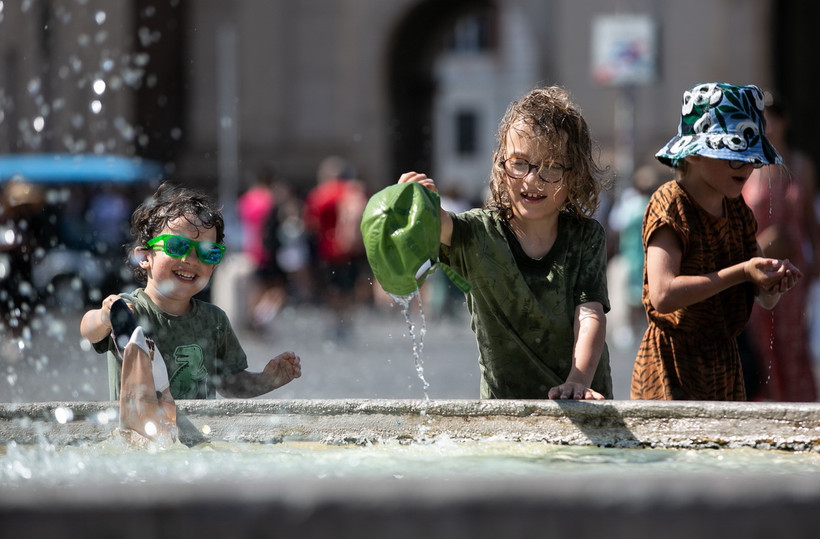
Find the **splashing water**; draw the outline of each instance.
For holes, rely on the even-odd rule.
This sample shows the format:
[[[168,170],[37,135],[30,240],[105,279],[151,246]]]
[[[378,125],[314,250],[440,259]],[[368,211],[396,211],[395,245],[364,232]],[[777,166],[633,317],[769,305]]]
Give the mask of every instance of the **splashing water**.
[[[398,296],[389,294],[395,303],[400,306],[406,323],[407,323],[413,347],[413,355],[417,374],[423,385],[424,397],[426,401],[430,400],[427,392],[429,385],[424,375],[423,364],[423,355],[424,337],[426,334],[426,324],[422,304],[420,292],[418,290],[407,296]],[[420,328],[417,336],[415,331],[416,326],[411,319],[410,314],[410,307],[414,297],[418,298],[419,311],[420,317]]]

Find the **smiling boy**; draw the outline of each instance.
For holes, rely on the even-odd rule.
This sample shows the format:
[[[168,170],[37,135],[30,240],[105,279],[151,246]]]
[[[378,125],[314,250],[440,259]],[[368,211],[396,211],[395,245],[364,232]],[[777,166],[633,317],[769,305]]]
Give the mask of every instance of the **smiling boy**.
[[[133,213],[131,224],[133,241],[130,259],[135,261],[134,275],[146,285],[130,294],[111,295],[104,299],[100,308],[88,311],[83,317],[80,328],[82,336],[91,342],[98,353],[106,353],[108,358],[110,397],[118,400],[121,384],[122,364],[113,338],[110,317],[111,305],[120,298],[125,299],[139,324],[161,352],[167,367],[172,396],[176,399],[216,398],[216,392],[225,397],[249,398],[267,393],[301,376],[300,358],[289,350],[270,360],[260,373],[249,372],[246,355],[225,313],[215,305],[193,298],[207,286],[224,253],[224,222],[220,212],[209,198],[195,191],[165,183]]]

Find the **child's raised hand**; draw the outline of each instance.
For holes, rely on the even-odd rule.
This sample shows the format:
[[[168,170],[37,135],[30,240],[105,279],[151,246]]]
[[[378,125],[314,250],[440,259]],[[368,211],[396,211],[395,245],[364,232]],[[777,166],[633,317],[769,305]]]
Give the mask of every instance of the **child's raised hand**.
[[[269,379],[273,389],[280,387],[301,376],[301,371],[300,358],[293,351],[287,351],[270,360],[265,367],[262,374]]]
[[[415,182],[420,184],[425,187],[435,192],[438,192],[437,188],[435,184],[434,180],[428,177],[423,173],[411,172],[407,172],[402,174],[398,182],[399,183]]]

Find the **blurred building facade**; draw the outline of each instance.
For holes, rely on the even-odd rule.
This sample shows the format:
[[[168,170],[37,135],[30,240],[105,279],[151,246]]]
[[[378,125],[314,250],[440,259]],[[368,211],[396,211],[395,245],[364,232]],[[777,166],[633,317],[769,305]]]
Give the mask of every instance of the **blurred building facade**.
[[[698,82],[720,81],[756,84],[781,91],[803,115],[793,120],[801,147],[820,156],[820,134],[814,128],[818,110],[812,99],[820,74],[811,52],[820,14],[818,2],[743,0],[351,0],[343,2],[274,0],[121,0],[0,0],[0,153],[91,151],[146,156],[164,161],[175,180],[216,190],[228,203],[249,184],[245,173],[274,162],[280,175],[307,189],[315,182],[315,168],[325,155],[340,154],[354,161],[363,180],[373,189],[392,183],[404,170],[422,170],[476,198],[487,180],[497,122],[510,101],[536,85],[557,83],[567,87],[581,106],[607,162],[621,169],[645,160],[675,132],[681,91]],[[650,20],[654,34],[651,80],[625,86],[609,86],[593,74],[595,24],[600,16],[638,15]]]

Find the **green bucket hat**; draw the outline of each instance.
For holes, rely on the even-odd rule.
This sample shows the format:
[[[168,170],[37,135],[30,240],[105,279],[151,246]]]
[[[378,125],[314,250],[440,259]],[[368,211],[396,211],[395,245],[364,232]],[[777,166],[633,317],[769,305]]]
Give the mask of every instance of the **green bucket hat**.
[[[438,262],[441,226],[439,194],[414,182],[390,185],[374,194],[369,200],[364,210],[361,225],[361,231],[368,261],[376,278],[386,292],[396,296],[407,296],[418,290],[428,275],[440,268],[460,290],[466,293],[471,289],[469,283],[446,264]]]

